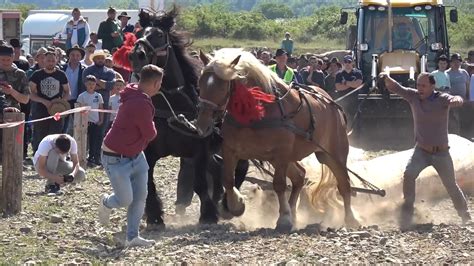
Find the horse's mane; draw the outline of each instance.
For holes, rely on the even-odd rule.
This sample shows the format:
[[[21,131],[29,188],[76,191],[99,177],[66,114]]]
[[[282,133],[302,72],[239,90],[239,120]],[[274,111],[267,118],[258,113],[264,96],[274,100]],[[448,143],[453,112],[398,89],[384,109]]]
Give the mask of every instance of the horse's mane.
[[[139,14],[140,24],[143,28],[150,27],[156,27],[169,34],[169,35],[173,50],[178,61],[186,81],[196,87],[198,86],[199,74],[201,70],[201,65],[198,60],[190,56],[187,52],[187,48],[193,44],[187,32],[173,29],[175,25],[176,18],[179,14],[179,8],[174,4],[173,7],[170,11],[164,13],[162,12],[157,12],[151,13],[141,10]]]
[[[241,49],[235,48],[224,48],[215,52],[215,55],[212,61],[206,66],[206,70],[213,70],[219,78],[230,81],[238,78],[242,79],[253,80],[264,92],[273,94],[273,87],[285,86],[282,80],[278,76],[277,74],[272,71],[266,66],[261,63],[254,55]],[[239,55],[240,57],[238,64],[234,66],[230,65]]]

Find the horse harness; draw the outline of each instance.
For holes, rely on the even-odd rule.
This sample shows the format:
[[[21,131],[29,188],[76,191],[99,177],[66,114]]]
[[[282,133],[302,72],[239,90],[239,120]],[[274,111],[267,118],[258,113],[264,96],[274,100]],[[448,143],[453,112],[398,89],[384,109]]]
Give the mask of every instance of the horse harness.
[[[313,141],[313,134],[316,128],[316,121],[309,101],[307,97],[308,93],[315,99],[324,104],[329,104],[333,105],[344,114],[342,108],[330,98],[308,86],[296,83],[292,83],[287,91],[283,93],[275,87],[271,88],[276,96],[275,102],[277,105],[280,113],[280,117],[263,118],[262,120],[252,122],[250,125],[243,125],[239,123],[230,115],[226,115],[225,122],[229,123],[233,126],[240,128],[244,128],[244,127],[256,129],[271,128],[276,128],[283,127],[298,135],[303,137],[308,141]],[[304,129],[296,126],[292,120],[303,108],[304,103],[307,105],[310,118],[309,120],[308,129]],[[299,103],[297,107],[294,111],[288,112],[285,109],[283,102],[284,98],[287,97],[292,89],[296,89],[298,91]],[[221,107],[222,104],[218,105],[214,104],[215,107]],[[207,101],[200,98],[200,102]],[[233,89],[228,90],[232,93]],[[206,103],[210,105],[214,103]]]

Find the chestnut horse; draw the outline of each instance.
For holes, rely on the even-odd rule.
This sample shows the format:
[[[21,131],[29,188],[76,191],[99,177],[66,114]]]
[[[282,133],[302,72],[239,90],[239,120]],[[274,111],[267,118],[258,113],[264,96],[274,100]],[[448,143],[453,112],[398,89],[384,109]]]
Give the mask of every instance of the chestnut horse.
[[[224,165],[223,171],[226,205],[222,206],[235,216],[241,215],[245,209],[244,199],[234,185],[234,170],[239,159],[255,159],[269,162],[274,168],[273,186],[279,200],[279,217],[277,223],[277,230],[288,230],[292,228],[296,217],[295,208],[297,199],[303,185],[302,177],[289,176],[293,186],[289,202],[285,194],[286,186],[286,174],[289,169],[295,166],[297,162],[314,152],[319,162],[329,167],[331,171],[331,183],[336,178],[337,188],[343,199],[346,226],[359,226],[358,222],[354,216],[351,206],[351,190],[349,177],[346,166],[349,146],[346,130],[346,121],[343,111],[330,97],[326,92],[319,88],[307,90],[292,85],[288,86],[273,72],[261,63],[251,54],[238,49],[224,48],[216,52],[214,59],[201,53],[201,59],[206,65],[199,80],[200,96],[200,106],[197,120],[195,124],[199,133],[204,136],[210,131],[215,119],[221,116],[229,107],[238,87],[243,85],[247,89],[259,89],[261,94],[272,96],[275,100],[270,103],[258,103],[264,107],[265,116],[246,125],[238,121],[231,111],[226,112],[222,128],[223,143],[222,150]],[[311,193],[318,193],[317,189]],[[310,195],[312,199],[317,195]]]

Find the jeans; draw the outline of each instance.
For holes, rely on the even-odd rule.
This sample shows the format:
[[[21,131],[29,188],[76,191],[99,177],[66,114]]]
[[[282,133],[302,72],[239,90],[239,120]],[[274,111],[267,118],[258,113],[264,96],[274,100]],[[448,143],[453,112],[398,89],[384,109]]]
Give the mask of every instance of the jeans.
[[[68,175],[72,173],[74,169],[73,168],[73,163],[70,161],[66,161],[62,159],[60,155],[55,149],[51,149],[48,154],[46,161],[46,167],[47,171],[53,174],[62,175]],[[79,166],[79,169],[74,177],[75,182],[79,182],[85,180],[85,170]],[[55,183],[48,180],[46,185],[51,185]],[[35,165],[35,169],[37,170],[37,165]]]
[[[89,122],[88,125],[88,132],[89,152],[89,160],[96,161],[100,161],[100,153],[102,137],[101,126],[94,123]]]
[[[452,158],[451,157],[449,151],[433,153],[428,153],[420,148],[416,147],[413,154],[406,167],[404,174],[403,185],[404,203],[404,207],[408,213],[408,217],[412,212],[415,199],[415,181],[421,171],[429,166],[433,166],[437,172],[453,203],[455,208],[460,216],[464,215],[467,211],[467,203],[464,195],[456,182]]]
[[[147,195],[147,188],[148,172],[149,166],[142,151],[140,154],[132,158],[110,156],[102,154],[102,164],[110,180],[114,193],[105,198],[103,204],[109,208],[116,208],[127,207],[127,240],[131,240],[139,235],[139,225],[144,212],[145,202]]]

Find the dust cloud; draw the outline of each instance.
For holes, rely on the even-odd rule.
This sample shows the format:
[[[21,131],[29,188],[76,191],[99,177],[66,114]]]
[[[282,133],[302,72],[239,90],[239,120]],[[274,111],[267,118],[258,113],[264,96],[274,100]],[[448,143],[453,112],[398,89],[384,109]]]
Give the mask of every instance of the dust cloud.
[[[348,167],[376,186],[386,190],[386,197],[358,193],[352,200],[353,211],[362,225],[368,225],[391,226],[396,225],[400,204],[402,200],[402,178],[404,169],[412,153],[412,150],[397,152],[380,151],[376,153],[354,148],[351,148],[348,160]],[[315,156],[311,155],[302,161],[307,173],[306,177],[308,181],[301,194],[298,205],[296,229],[303,228],[309,224],[319,223],[325,227],[339,227],[344,225],[344,215],[342,199],[336,189],[335,181],[320,191],[325,195],[319,198],[325,199],[315,204],[311,203],[312,193],[320,180],[322,168]],[[242,191],[246,197],[246,210],[243,216],[232,220],[237,227],[243,230],[251,230],[259,228],[275,228],[278,215],[278,202],[275,194],[271,189],[271,177],[261,175],[256,170],[249,174],[268,182],[264,190],[258,185],[245,182]],[[432,166],[422,172],[416,182],[416,201],[418,222],[435,222],[442,218],[429,216],[430,210],[438,201],[449,198],[436,172]],[[457,180],[464,193],[470,195],[474,195],[474,143],[455,135],[449,135],[450,147],[450,152],[453,159]],[[363,187],[355,177],[351,176],[352,186]],[[292,184],[288,179],[288,185]]]

